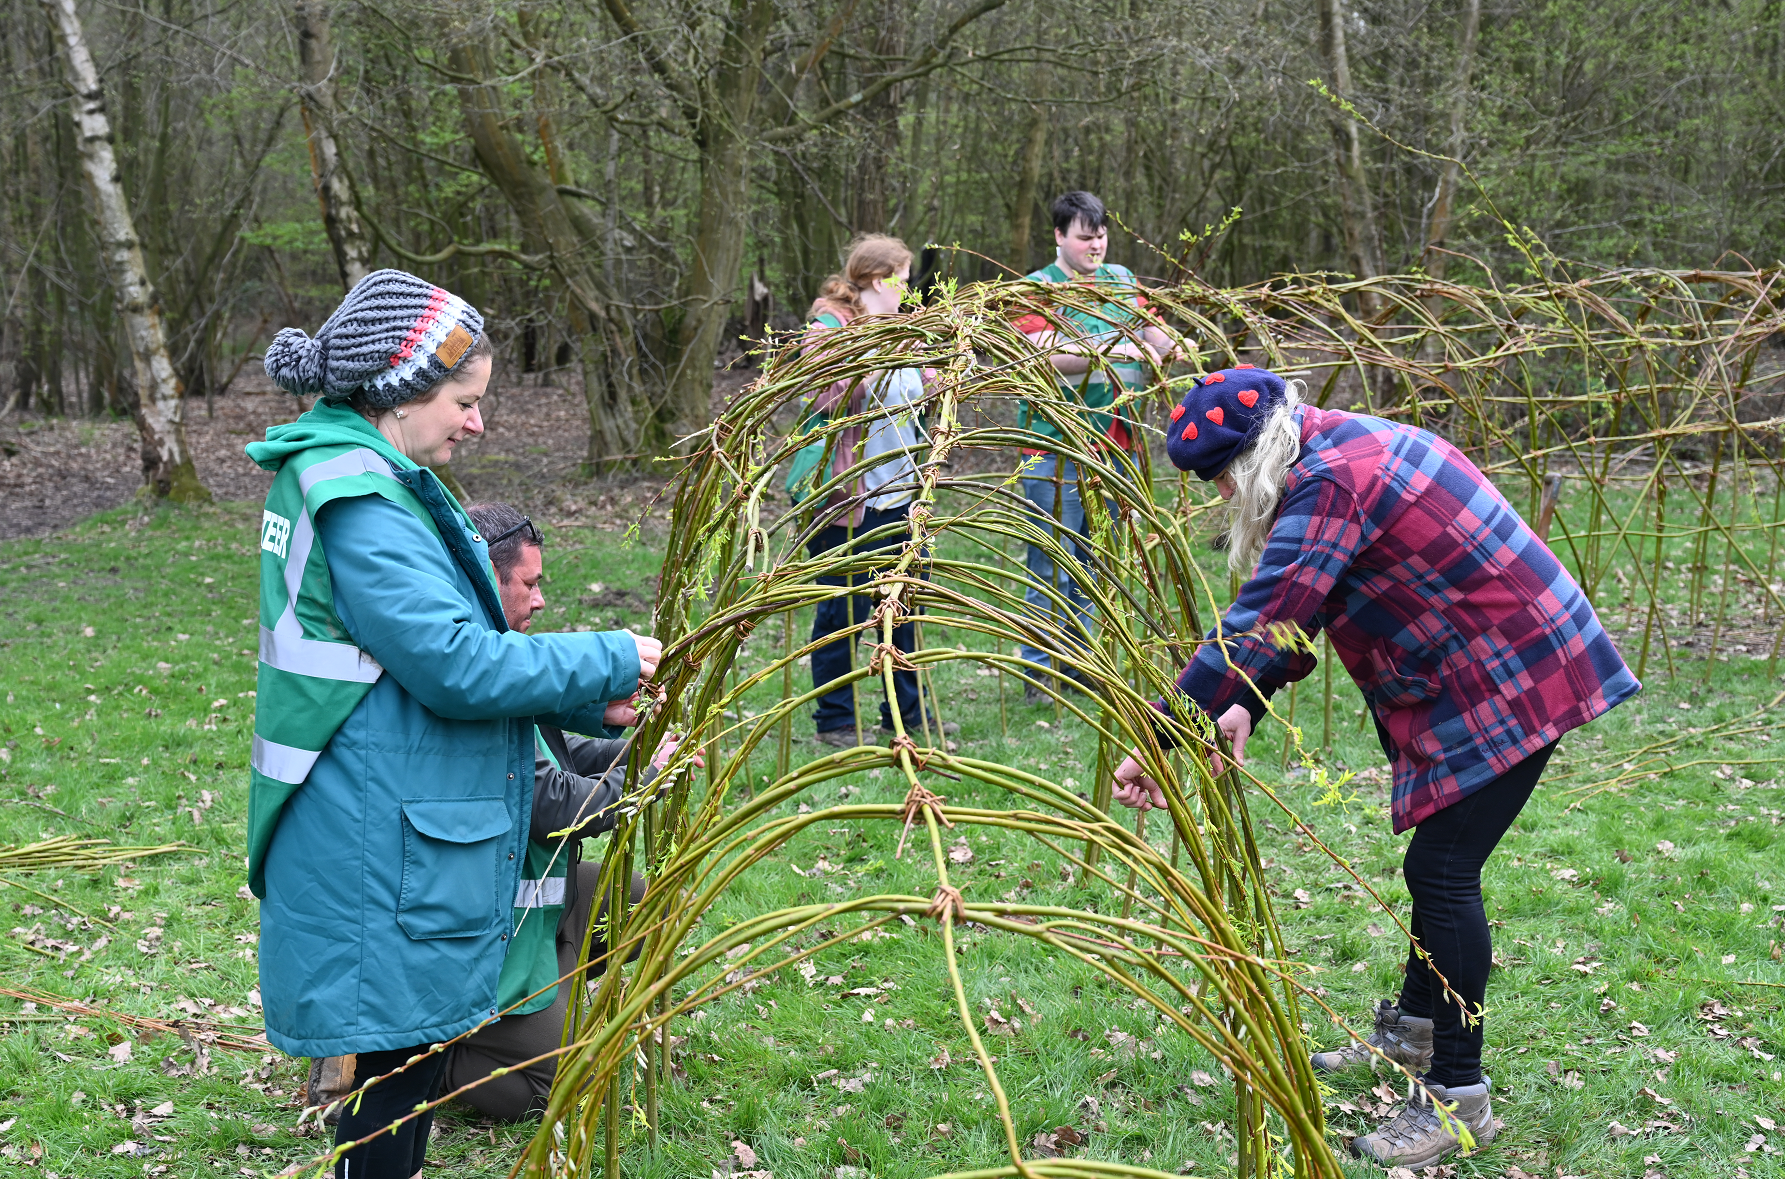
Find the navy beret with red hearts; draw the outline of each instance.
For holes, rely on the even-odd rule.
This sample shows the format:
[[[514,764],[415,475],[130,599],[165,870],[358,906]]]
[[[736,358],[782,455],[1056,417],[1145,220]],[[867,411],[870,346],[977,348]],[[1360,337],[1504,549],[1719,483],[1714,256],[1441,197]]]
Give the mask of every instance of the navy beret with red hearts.
[[[1180,470],[1192,471],[1201,479],[1209,482],[1222,473],[1257,437],[1272,410],[1286,402],[1285,380],[1272,372],[1249,365],[1240,365],[1196,378],[1191,387],[1171,413],[1166,433],[1168,458]]]

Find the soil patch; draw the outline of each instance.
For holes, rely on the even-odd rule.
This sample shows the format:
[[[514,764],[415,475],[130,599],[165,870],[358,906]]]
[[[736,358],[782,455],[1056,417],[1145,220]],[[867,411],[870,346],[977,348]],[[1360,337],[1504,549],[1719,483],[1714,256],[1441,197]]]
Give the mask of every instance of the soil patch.
[[[654,491],[665,479],[657,472],[612,474],[593,483],[577,483],[586,450],[588,428],[584,403],[575,392],[548,385],[518,385],[499,389],[486,416],[486,435],[467,440],[452,463],[452,472],[473,499],[506,499],[530,511],[598,508],[606,494],[645,483]],[[130,421],[43,418],[26,415],[0,423],[0,539],[46,535],[88,516],[132,501],[142,486],[138,431]],[[273,425],[294,420],[300,410],[296,399],[273,390],[262,377],[238,383],[236,391],[216,399],[211,414],[199,398],[184,405],[188,440],[201,479],[219,500],[262,500],[272,477],[248,460],[243,449]]]

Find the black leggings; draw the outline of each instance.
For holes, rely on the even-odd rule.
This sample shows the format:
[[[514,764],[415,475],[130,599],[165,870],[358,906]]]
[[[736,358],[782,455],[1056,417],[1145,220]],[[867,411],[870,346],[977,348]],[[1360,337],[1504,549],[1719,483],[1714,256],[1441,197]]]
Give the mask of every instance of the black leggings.
[[[1483,1006],[1493,950],[1481,892],[1481,868],[1530,797],[1556,745],[1552,742],[1463,799],[1425,818],[1417,827],[1404,858],[1404,878],[1412,899],[1411,932],[1431,957],[1430,965],[1410,948],[1399,1006],[1404,1014],[1434,1020],[1434,1051],[1428,1079],[1443,1086],[1467,1086],[1480,1082],[1484,1024],[1479,1018],[1467,1027],[1455,1002],[1459,996],[1474,1012]],[[1448,980],[1453,995],[1445,997],[1443,984],[1433,973],[1433,966]]]
[[[359,1097],[345,1100],[336,1133],[337,1144],[365,1137],[412,1112],[416,1105],[435,1099],[448,1058],[447,1053],[435,1053],[398,1075],[379,1082]],[[335,1179],[408,1179],[422,1171],[434,1114],[430,1111],[345,1154],[336,1162]],[[427,1045],[413,1048],[357,1054],[354,1088],[401,1067],[409,1058],[427,1052]]]

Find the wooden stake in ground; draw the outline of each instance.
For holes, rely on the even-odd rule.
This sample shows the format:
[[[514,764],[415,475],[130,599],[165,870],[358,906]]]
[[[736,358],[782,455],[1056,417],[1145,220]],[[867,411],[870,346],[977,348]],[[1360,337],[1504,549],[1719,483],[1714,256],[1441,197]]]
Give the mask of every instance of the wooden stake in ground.
[[[141,436],[145,483],[157,496],[184,502],[208,501],[211,494],[198,479],[183,428],[180,385],[168,352],[158,299],[149,277],[116,160],[103,91],[72,0],[42,0],[60,49],[65,78],[75,98],[72,115],[94,223],[134,362],[136,387],[129,404]]]
[[[1333,703],[1332,668],[1334,656],[1330,633],[1323,635],[1324,641],[1324,657],[1320,660],[1323,680],[1323,734],[1322,745],[1323,753],[1330,755],[1332,744],[1332,715]]]

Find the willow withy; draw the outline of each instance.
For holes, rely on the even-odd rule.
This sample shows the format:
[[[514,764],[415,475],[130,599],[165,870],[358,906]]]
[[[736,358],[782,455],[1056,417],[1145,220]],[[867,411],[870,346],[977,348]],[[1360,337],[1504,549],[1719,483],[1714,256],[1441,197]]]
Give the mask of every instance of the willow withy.
[[[663,786],[635,787],[602,866],[612,958],[638,957],[575,993],[544,1122],[515,1168],[518,1175],[619,1174],[622,1100],[642,1086],[645,1133],[654,1140],[675,1020],[893,921],[931,922],[937,930],[935,965],[994,1102],[1008,1158],[971,1175],[1158,1175],[1114,1160],[1027,1158],[1010,1098],[972,1016],[956,936],[967,921],[1087,966],[1158,1015],[1232,1074],[1239,1174],[1339,1175],[1302,1026],[1304,1012],[1342,1023],[1287,952],[1274,919],[1248,807],[1262,799],[1325,854],[1333,855],[1265,780],[1221,765],[1207,720],[1173,704],[1173,679],[1231,591],[1206,579],[1191,550],[1216,510],[1173,471],[1153,469],[1172,373],[1159,369],[1115,406],[1147,443],[1131,454],[1110,448],[1060,391],[1054,369],[1012,325],[1020,315],[1094,310],[1077,289],[1002,282],[954,290],[901,316],[860,320],[816,350],[785,346],[691,447],[677,479],[654,625],[667,650],[637,733],[648,749],[673,727],[688,734]],[[1785,613],[1772,582],[1778,538],[1778,365],[1763,349],[1785,326],[1775,295],[1778,272],[1605,272],[1574,279],[1559,270],[1531,285],[1441,283],[1416,275],[1355,282],[1295,275],[1232,291],[1188,283],[1149,290],[1150,313],[1192,342],[1191,372],[1250,360],[1307,381],[1310,399],[1415,422],[1445,434],[1512,493],[1525,484],[1533,517],[1602,611],[1621,593],[1629,641],[1658,639],[1673,666],[1661,556],[1665,542],[1724,549],[1715,634],[1721,637],[1736,574],[1772,625]],[[891,744],[841,749],[795,765],[793,723],[824,692],[877,679],[892,700],[896,673],[914,670],[932,703],[936,686],[978,669],[1005,683],[1032,685],[1096,736],[1095,787],[1086,800],[1061,781],[953,749],[926,717],[910,732],[895,708]],[[784,511],[783,475],[795,452],[820,440],[832,449],[877,410],[802,430],[800,402],[826,385],[916,366],[929,369],[906,524],[810,557],[806,540],[866,499],[857,480],[877,459],[825,463],[802,508]],[[934,878],[926,892],[857,895],[754,914],[713,934],[703,920],[735,886],[809,829],[842,821],[896,827],[902,852],[928,857]],[[971,896],[952,879],[943,831],[1018,833],[1060,860],[1100,901],[1079,909]],[[794,616],[849,592],[851,576],[874,606],[840,633],[858,653],[845,677],[800,693],[792,670],[824,642],[796,643]],[[1089,511],[1082,538],[1032,510],[1017,484],[1024,449],[1062,455]],[[1109,815],[1111,768],[1134,748],[1167,793],[1170,844]],[[1009,551],[1027,543],[1043,549],[1092,604],[1083,630],[1058,585],[1035,582]],[[880,771],[898,784],[883,796],[797,809],[823,785]],[[1662,506],[1669,485],[1697,509],[1690,529],[1668,520]],[[1709,624],[1708,577],[1690,587],[1691,616]],[[893,631],[917,618],[928,641],[903,652]],[[624,885],[640,869],[651,881],[642,902],[627,910]],[[1019,399],[1059,437],[1013,425]],[[1051,669],[1012,654],[1012,642],[1055,653]],[[1331,740],[1331,679],[1321,711]],[[1559,480],[1577,493],[1558,511]],[[1062,690],[1068,671],[1087,691]]]

